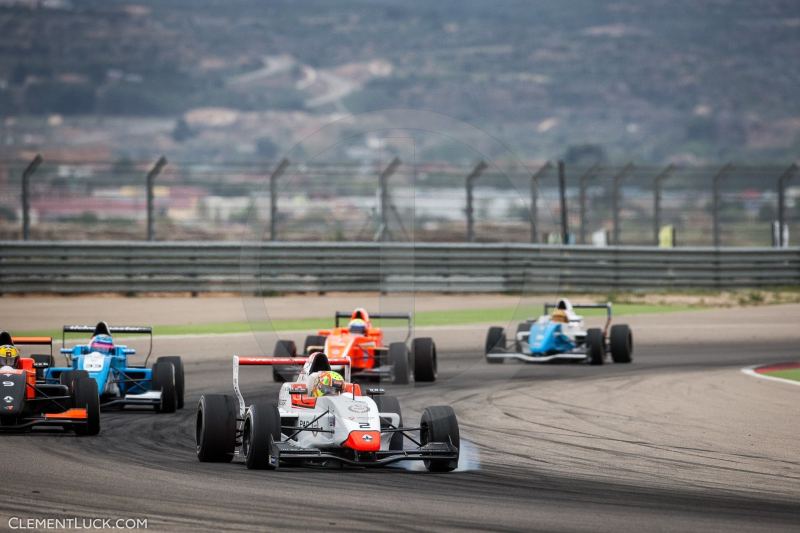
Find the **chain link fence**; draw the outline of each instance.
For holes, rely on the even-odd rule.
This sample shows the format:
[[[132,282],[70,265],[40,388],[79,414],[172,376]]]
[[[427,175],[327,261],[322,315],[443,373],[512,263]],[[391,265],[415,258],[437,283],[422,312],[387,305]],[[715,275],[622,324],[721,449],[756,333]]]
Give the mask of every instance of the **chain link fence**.
[[[396,162],[388,158],[367,163],[304,162],[288,161],[270,181],[280,161],[206,164],[171,160],[155,179],[152,198],[155,240],[398,241],[561,243],[562,237],[557,165],[538,162],[517,166]],[[656,245],[663,226],[674,227],[675,246],[776,246],[776,223],[780,216],[779,191],[783,189],[783,220],[789,245],[800,239],[800,179],[791,165],[648,166],[630,163],[621,165],[565,165],[569,241],[584,244]],[[55,161],[45,158],[29,179],[28,193],[30,240],[146,240],[148,208],[145,178],[156,161]],[[23,215],[22,176],[30,160],[0,160],[0,240],[21,239]]]

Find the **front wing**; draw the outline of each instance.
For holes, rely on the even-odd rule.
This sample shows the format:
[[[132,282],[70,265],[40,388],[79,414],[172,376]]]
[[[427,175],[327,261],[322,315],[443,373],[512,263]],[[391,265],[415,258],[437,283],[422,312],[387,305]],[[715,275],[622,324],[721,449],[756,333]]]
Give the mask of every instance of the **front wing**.
[[[574,361],[578,362],[587,360],[587,355],[582,352],[571,352],[546,355],[534,355],[517,352],[497,351],[496,350],[486,354],[485,357],[490,360],[517,360],[528,363],[545,363],[555,361]]]

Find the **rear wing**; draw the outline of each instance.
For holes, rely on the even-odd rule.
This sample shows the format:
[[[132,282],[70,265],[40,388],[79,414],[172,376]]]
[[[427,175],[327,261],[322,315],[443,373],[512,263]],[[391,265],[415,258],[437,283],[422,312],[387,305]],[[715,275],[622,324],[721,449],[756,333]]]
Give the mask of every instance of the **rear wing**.
[[[111,334],[122,333],[120,334],[138,335],[136,334],[149,335],[149,349],[144,363],[145,367],[152,353],[153,343],[153,328],[149,326],[109,326],[108,329]],[[62,353],[68,354],[69,350],[65,351],[65,338],[67,333],[88,333],[90,334],[95,332],[96,326],[84,325],[64,325],[62,329]]]
[[[52,358],[52,337],[42,336],[29,336],[25,337],[21,336],[14,336],[12,339],[13,344],[17,346],[33,345],[42,346],[49,346],[50,350],[50,355]]]
[[[610,301],[604,304],[571,304],[572,309],[605,309],[607,318],[605,328],[606,331],[610,325],[612,317],[612,305]],[[551,312],[549,311],[557,308],[558,303],[544,303],[544,314],[547,315]]]
[[[242,419],[245,415],[245,404],[243,396],[239,387],[239,366],[304,366],[310,357],[282,357],[260,356],[243,356],[233,355],[233,385],[239,406],[239,414]],[[345,366],[345,381],[350,383],[350,375],[351,361],[350,357],[343,357],[341,358],[329,358],[328,363],[332,366]]]
[[[407,322],[407,332],[406,341],[411,337],[411,327],[412,317],[410,313],[378,313],[376,314],[369,314],[370,320],[374,319],[393,320],[403,320]],[[352,311],[335,311],[335,326],[336,328],[340,327],[340,319],[344,318],[349,320],[352,315]]]

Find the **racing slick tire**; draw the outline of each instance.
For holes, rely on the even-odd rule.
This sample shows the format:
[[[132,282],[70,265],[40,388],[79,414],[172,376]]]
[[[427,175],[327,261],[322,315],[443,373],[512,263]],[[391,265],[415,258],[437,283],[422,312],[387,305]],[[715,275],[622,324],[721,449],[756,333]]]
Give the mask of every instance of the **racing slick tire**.
[[[378,412],[389,413],[397,413],[400,417],[398,429],[403,427],[402,416],[399,400],[393,396],[375,396],[373,398],[378,408]],[[403,434],[399,432],[394,432],[389,442],[389,450],[395,451],[398,450],[403,450]],[[389,424],[381,418],[381,430],[388,429]]]
[[[438,371],[437,360],[437,352],[435,342],[430,338],[417,338],[412,341],[412,354],[414,375],[415,381],[422,382],[432,382],[436,380]]]
[[[297,357],[297,348],[295,342],[291,340],[277,340],[274,350],[274,357]],[[273,381],[277,383],[283,383],[290,380],[296,374],[293,367],[281,366],[272,366]]]
[[[517,326],[514,338],[515,351],[522,352],[522,345],[518,338],[519,333],[524,332],[529,332],[533,323],[532,321],[523,321],[525,322],[520,322]]]
[[[71,396],[73,394],[74,386],[75,381],[80,378],[89,378],[88,372],[83,370],[68,370],[61,373],[59,377],[59,384],[67,386],[67,387]]]
[[[507,340],[505,332],[502,327],[490,327],[487,333],[485,345],[485,355],[496,351],[505,349]],[[499,358],[497,359],[491,359],[487,357],[487,363],[494,364],[501,363],[505,360]]]
[[[175,367],[170,363],[163,362],[159,363],[155,363],[152,368],[152,388],[156,391],[161,391],[161,398],[160,403],[155,406],[156,412],[163,413],[174,413],[177,408],[177,397]]]
[[[100,430],[100,404],[97,383],[95,380],[89,377],[78,376],[73,382],[72,400],[75,408],[85,408],[87,412],[86,424],[75,424],[74,429],[75,433],[80,436],[90,436],[97,435]]]
[[[393,368],[393,384],[401,385],[405,385],[409,383],[410,379],[411,369],[410,371],[408,348],[404,342],[397,342],[389,344],[389,358]]]
[[[420,425],[420,442],[424,445],[430,442],[440,442],[451,443],[456,449],[460,449],[460,439],[458,422],[453,409],[449,406],[433,406],[425,409],[422,414]],[[454,459],[442,459],[424,460],[424,464],[427,470],[433,472],[448,472],[458,468],[458,457]]]
[[[604,363],[605,353],[605,344],[602,330],[598,328],[592,328],[587,330],[585,342],[586,346],[586,351],[589,362],[592,365],[601,365]]]
[[[316,346],[314,347],[324,346],[326,341],[326,337],[321,335],[310,335],[306,337],[304,344],[303,353],[305,355],[310,355],[309,351],[309,347]]]
[[[245,458],[245,463],[248,469],[260,469],[275,468],[278,466],[270,461],[271,449],[271,441],[276,442],[280,441],[281,435],[281,419],[277,405],[273,402],[259,402],[250,406],[245,418],[242,437],[242,454]]]
[[[184,405],[185,384],[184,369],[181,358],[180,356],[163,356],[157,358],[155,363],[157,364],[163,362],[172,364],[175,371],[175,384],[177,400],[177,409],[182,409]]]
[[[628,363],[632,362],[633,342],[632,333],[628,325],[623,324],[612,326],[610,331],[609,340],[611,355],[614,363]]]
[[[206,394],[201,397],[198,406],[195,429],[196,447],[196,453],[200,462],[231,462],[234,456],[236,441],[236,427],[237,411],[234,397],[230,395],[216,394]]]

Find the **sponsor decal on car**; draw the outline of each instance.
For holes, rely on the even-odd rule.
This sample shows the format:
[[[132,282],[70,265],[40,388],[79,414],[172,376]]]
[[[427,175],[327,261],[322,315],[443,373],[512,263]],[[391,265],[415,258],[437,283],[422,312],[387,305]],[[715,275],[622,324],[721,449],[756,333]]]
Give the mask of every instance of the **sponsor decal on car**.
[[[7,403],[12,403],[14,400],[15,399],[11,396],[6,396],[2,399]]]
[[[9,387],[14,385],[14,383],[9,381],[4,381],[2,386]]]
[[[355,413],[365,413],[369,411],[369,406],[363,403],[358,402],[360,403],[352,403],[352,404],[348,406],[348,410]]]

